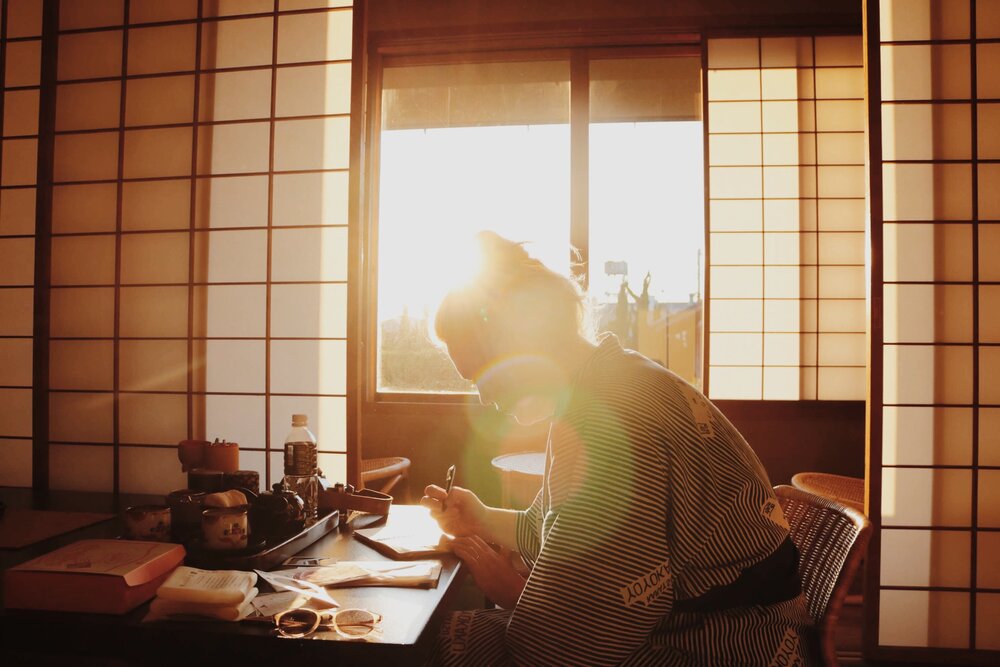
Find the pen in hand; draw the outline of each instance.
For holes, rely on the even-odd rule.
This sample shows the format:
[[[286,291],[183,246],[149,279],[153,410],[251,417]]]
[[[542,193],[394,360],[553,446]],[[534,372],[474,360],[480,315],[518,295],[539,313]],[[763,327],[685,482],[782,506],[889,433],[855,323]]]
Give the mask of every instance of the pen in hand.
[[[451,465],[446,473],[445,488],[446,497],[442,502],[442,511],[446,510],[447,506],[447,497],[450,493],[453,487],[456,474],[456,465]]]

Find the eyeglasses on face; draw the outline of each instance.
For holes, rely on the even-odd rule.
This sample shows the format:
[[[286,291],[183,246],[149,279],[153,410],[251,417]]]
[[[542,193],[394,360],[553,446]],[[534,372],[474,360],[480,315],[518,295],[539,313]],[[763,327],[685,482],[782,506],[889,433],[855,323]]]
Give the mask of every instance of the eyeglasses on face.
[[[298,608],[280,612],[274,616],[274,624],[280,636],[290,638],[302,638],[308,636],[320,628],[331,629],[341,636],[348,639],[357,639],[366,638],[374,632],[382,619],[381,614],[362,609],[323,610],[319,611],[309,608]]]

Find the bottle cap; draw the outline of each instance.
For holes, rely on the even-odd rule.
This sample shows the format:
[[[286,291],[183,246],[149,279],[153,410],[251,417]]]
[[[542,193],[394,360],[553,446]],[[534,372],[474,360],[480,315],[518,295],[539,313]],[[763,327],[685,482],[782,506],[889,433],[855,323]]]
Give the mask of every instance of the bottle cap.
[[[304,414],[292,414],[292,427],[308,426],[308,415]]]

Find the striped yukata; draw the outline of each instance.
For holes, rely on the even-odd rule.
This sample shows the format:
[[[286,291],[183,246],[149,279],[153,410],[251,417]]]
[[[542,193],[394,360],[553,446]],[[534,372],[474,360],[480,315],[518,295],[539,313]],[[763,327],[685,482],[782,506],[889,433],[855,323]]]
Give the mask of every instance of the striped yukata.
[[[532,505],[518,517],[517,536],[520,554],[533,569],[515,609],[457,612],[444,624],[433,661],[445,665],[559,665],[776,666],[813,664],[805,638],[811,624],[802,595],[770,605],[739,606],[711,612],[677,611],[674,604],[735,581],[742,571],[770,556],[786,539],[789,531],[766,474],[752,450],[726,418],[697,390],[668,370],[634,352],[624,350],[614,336],[606,336],[575,379],[569,405],[551,424],[543,485]]]

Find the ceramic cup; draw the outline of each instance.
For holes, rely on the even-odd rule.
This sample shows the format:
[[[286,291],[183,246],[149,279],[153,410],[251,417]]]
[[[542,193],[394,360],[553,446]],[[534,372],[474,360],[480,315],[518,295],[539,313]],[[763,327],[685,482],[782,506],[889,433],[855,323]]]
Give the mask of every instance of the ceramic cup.
[[[209,550],[228,551],[245,549],[248,544],[248,536],[249,530],[247,510],[246,505],[237,507],[211,508],[203,510],[201,523],[203,542],[204,547]]]
[[[170,492],[166,497],[166,501],[171,511],[172,535],[176,541],[185,542],[201,533],[201,513],[203,509],[203,501],[206,496],[205,492],[192,489],[180,489]]]
[[[165,505],[140,505],[129,507],[124,514],[125,535],[126,539],[165,542],[171,541],[171,512],[169,507]]]

